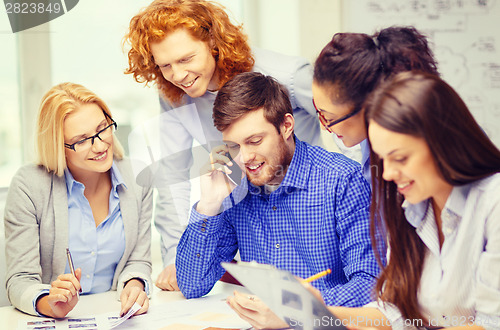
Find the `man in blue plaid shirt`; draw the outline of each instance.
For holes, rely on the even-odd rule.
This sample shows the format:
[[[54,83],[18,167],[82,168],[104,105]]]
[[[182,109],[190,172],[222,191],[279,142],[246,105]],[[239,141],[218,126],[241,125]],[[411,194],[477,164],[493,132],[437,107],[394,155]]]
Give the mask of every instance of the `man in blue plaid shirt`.
[[[210,155],[210,160],[201,176],[201,199],[193,208],[188,226],[179,243],[176,262],[178,284],[186,298],[199,297],[209,292],[225,272],[219,263],[231,261],[239,249],[241,260],[270,264],[289,271],[302,279],[331,268],[332,273],[314,282],[328,305],[345,306],[361,306],[369,302],[372,287],[379,270],[370,242],[369,223],[370,187],[361,174],[360,165],[342,155],[299,141],[294,134],[294,118],[286,89],[270,77],[251,72],[238,75],[221,88],[214,103],[214,124],[223,135],[224,145],[214,148]],[[269,312],[263,303],[237,293],[230,301],[231,306],[245,319],[255,326],[269,327],[271,323],[256,321],[261,315],[264,320]],[[247,177],[237,186],[226,177],[232,166],[241,166]]]

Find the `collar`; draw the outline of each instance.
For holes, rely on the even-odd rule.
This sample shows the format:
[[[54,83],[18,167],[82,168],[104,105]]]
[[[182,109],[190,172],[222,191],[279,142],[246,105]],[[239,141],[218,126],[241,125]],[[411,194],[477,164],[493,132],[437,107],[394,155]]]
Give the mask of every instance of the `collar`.
[[[114,196],[118,196],[117,189],[122,184],[125,189],[127,188],[120,172],[114,161],[113,161],[112,165],[110,169],[111,173],[111,177],[112,189]],[[64,173],[66,184],[68,195],[70,197],[73,192],[73,188],[75,184],[80,187],[84,188],[84,185],[80,182],[75,180],[68,168],[64,169]]]
[[[67,189],[68,195],[69,197],[72,193],[73,185],[74,185],[76,181],[73,177],[71,173],[67,167],[66,167],[64,171],[64,175]]]
[[[310,169],[311,165],[308,159],[308,155],[307,144],[301,141],[295,136],[295,141],[296,145],[293,157],[286,174],[285,177],[279,186],[286,187],[292,187],[300,189],[306,189],[309,177]]]
[[[444,206],[443,211],[447,210],[447,211],[451,212],[460,217],[462,217],[464,212],[466,201],[471,187],[471,183],[459,186],[454,186]]]
[[[111,177],[112,189],[115,195],[115,197],[118,197],[118,187],[122,185],[124,189],[128,189],[123,178],[120,171],[119,170],[114,161],[111,167]]]
[[[370,157],[370,150],[368,142],[368,139],[364,139],[360,144],[362,156],[361,163],[362,168],[368,167],[370,164],[369,165]]]
[[[418,228],[422,223],[427,212],[429,205],[429,199],[421,202],[417,204],[412,204],[405,200],[402,205],[403,210],[404,208],[406,219],[413,227]]]
[[[449,196],[441,213],[444,214],[447,212],[450,212],[457,216],[461,218],[463,216],[466,200],[470,190],[472,184],[467,184],[460,186],[454,186]],[[429,199],[424,201],[417,204],[412,204],[405,200],[402,205],[405,210],[406,219],[413,227],[418,228],[421,224],[429,206],[430,201]]]

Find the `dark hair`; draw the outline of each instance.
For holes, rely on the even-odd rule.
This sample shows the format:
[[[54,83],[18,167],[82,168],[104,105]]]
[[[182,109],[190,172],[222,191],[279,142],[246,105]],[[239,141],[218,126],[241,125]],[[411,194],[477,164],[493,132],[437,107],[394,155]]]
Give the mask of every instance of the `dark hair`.
[[[439,172],[444,180],[453,186],[466,184],[484,178],[500,171],[500,152],[476,122],[461,98],[449,85],[437,76],[420,72],[405,72],[397,75],[390,81],[376,90],[366,102],[366,123],[373,121],[384,128],[394,132],[411,135],[425,139]],[[395,304],[406,318],[412,319],[421,318],[417,295],[425,257],[425,247],[415,230],[407,221],[402,206],[403,196],[398,194],[396,183],[383,180],[383,162],[372,150],[371,157],[372,176],[374,191],[372,198],[372,245],[376,246],[375,227],[382,227],[381,218],[375,215],[383,214],[391,255],[386,268],[382,271],[376,286],[377,295],[383,300]]]
[[[417,70],[437,74],[437,64],[429,47],[426,37],[412,27],[390,27],[381,30],[372,36],[359,33],[336,33],[330,42],[324,47],[315,63],[314,72],[314,81],[323,86],[336,88],[336,95],[332,95],[332,100],[341,103],[351,103],[356,107],[361,107],[365,100],[378,84],[395,74],[404,71]]]
[[[293,114],[293,110],[289,98],[287,89],[270,76],[266,76],[260,73],[254,72],[249,72],[236,75],[233,79],[229,80],[219,91],[214,102],[213,113],[214,126],[220,131],[224,131],[231,124],[245,114],[263,107],[265,119],[275,126],[279,134],[281,125],[283,122],[287,113]]]

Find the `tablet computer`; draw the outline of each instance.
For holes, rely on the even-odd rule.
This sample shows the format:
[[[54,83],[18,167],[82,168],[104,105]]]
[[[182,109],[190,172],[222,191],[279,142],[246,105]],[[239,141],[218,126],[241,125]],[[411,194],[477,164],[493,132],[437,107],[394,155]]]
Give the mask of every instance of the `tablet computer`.
[[[290,325],[290,328],[299,330],[342,329],[346,329],[343,325],[341,320],[335,317],[329,310],[322,301],[318,300],[310,291],[306,289],[298,279],[288,271],[279,269],[271,265],[260,264],[255,262],[240,262],[236,263],[220,263],[224,268],[241,283],[260,299],[267,304],[270,309]]]

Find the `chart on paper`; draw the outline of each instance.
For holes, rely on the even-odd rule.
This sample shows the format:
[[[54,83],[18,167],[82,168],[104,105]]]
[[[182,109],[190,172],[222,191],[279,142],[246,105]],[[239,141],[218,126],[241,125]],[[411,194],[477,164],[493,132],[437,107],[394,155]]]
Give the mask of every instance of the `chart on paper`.
[[[500,30],[497,25],[500,15],[500,1],[496,0],[413,0],[409,1],[391,0],[343,0],[343,32],[358,32],[370,34],[379,29],[395,25],[414,26],[430,38],[432,48],[438,61],[438,69],[444,79],[457,90],[483,129],[498,147],[500,147]]]
[[[50,329],[59,330],[76,329],[80,330],[101,329],[110,329],[115,326],[113,329],[131,329],[135,330],[139,329],[180,330],[239,329],[247,329],[251,328],[250,324],[242,320],[225,302],[226,295],[221,294],[208,297],[187,300],[167,302],[163,304],[151,306],[146,314],[138,315],[127,319],[129,315],[119,318],[116,312],[106,313],[77,318],[67,318],[60,320],[49,319],[29,320],[30,321],[23,320],[19,321],[18,330],[27,330]],[[136,308],[130,312],[133,314],[139,309]]]

